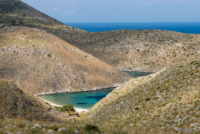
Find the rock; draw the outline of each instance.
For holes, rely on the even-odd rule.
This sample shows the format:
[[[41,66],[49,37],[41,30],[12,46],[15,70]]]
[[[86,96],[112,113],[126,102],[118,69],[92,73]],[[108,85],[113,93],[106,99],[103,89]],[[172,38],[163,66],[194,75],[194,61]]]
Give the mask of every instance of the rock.
[[[35,129],[37,128],[33,126],[32,128],[31,126],[31,129]]]
[[[73,134],[79,134],[79,131],[78,130],[74,130]]]
[[[13,134],[13,133],[6,130],[4,134]]]
[[[200,110],[200,106],[196,107],[198,108],[195,108],[196,112],[198,110]]]
[[[41,30],[42,32],[47,33],[47,31],[43,30]]]
[[[6,122],[11,122],[11,119],[6,119]]]
[[[190,115],[195,113],[193,112],[195,111],[190,111],[189,113]]]
[[[46,128],[50,126],[48,125],[44,125],[42,123],[41,127],[43,128]]]
[[[36,123],[33,127],[41,129],[43,127],[41,125],[37,124]]]
[[[36,50],[35,48],[31,48],[30,51],[31,54],[33,54],[37,51]]]
[[[44,128],[40,131],[46,131],[46,129]]]
[[[132,123],[128,125],[130,126],[128,127],[133,127],[135,125]]]
[[[78,127],[79,129],[84,127],[85,126],[78,125]]]
[[[46,134],[54,134],[56,132],[53,130],[48,130]]]
[[[23,131],[20,131],[15,134],[23,134]]]
[[[30,121],[26,120],[27,121],[23,121],[23,124],[28,125],[30,124]],[[23,105],[23,107],[24,107],[24,106]]]
[[[59,128],[58,131],[59,132],[66,131],[68,129],[64,127],[63,128]]]

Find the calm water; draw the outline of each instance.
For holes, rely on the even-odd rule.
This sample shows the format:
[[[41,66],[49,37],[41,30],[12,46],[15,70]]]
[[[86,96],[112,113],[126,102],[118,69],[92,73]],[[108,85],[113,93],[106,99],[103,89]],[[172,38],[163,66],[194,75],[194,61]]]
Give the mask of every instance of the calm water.
[[[71,104],[75,107],[79,108],[88,109],[90,108],[96,103],[103,98],[115,88],[109,88],[107,89],[100,90],[94,91],[85,92],[71,93],[65,93],[49,95],[41,96],[40,97],[44,99],[59,105],[61,105]],[[148,75],[151,73],[147,73],[131,72],[126,72],[129,74],[134,77],[145,76],[143,75]]]
[[[200,34],[200,22],[178,22],[174,23],[173,22],[169,23],[64,23],[66,24],[75,27],[91,32],[97,32],[106,31],[122,29],[135,29],[139,30],[148,29],[154,29],[167,30],[179,32],[185,33],[189,33]]]
[[[145,76],[150,74],[152,73],[144,72],[135,72],[123,71],[134,77]]]

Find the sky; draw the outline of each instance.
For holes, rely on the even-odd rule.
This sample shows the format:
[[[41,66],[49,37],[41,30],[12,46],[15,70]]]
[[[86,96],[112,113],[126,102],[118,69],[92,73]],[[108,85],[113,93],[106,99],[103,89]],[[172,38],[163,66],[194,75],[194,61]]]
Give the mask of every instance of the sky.
[[[26,3],[38,10],[62,22],[200,22],[200,0],[20,0]]]

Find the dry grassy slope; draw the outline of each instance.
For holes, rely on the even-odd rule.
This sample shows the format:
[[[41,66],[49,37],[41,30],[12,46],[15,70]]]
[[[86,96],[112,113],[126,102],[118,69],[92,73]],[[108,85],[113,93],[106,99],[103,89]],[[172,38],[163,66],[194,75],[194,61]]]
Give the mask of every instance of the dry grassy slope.
[[[199,57],[200,53],[200,35],[188,34],[179,33],[170,31],[156,30],[118,30],[116,31],[112,31],[96,33],[91,33],[85,34],[85,38],[86,42],[82,40],[78,40],[81,44],[75,42],[75,46],[76,46],[86,52],[91,54],[101,60],[109,64],[124,70],[150,71],[156,71],[160,70],[165,67],[170,67],[171,65],[175,65],[188,60]]]
[[[59,121],[59,119],[50,114],[47,110],[49,106],[47,106],[38,101],[34,96],[32,96],[29,94],[20,89],[15,83],[2,79],[0,79],[0,99],[1,97],[0,104],[0,117],[3,118],[19,118],[32,120],[49,121]]]
[[[159,73],[133,79],[126,83],[120,86],[115,89],[103,99],[90,109],[87,119],[94,124],[97,124],[103,128],[112,134],[114,130],[119,131],[121,130],[129,132],[135,132],[133,131],[152,133],[173,133],[177,132],[181,133],[198,133],[200,130],[200,82],[200,63],[199,59],[195,60],[192,60],[163,70]]]
[[[40,30],[31,28],[23,27],[5,27],[0,30],[0,60],[1,58],[0,67],[0,77],[5,78],[11,80],[15,82],[21,87],[25,89],[34,94],[45,94],[65,92],[74,92],[92,90],[115,86],[120,83],[122,83],[130,79],[132,77],[127,74],[120,71],[84,52],[72,46],[68,43],[57,37]]]
[[[38,11],[26,4],[18,0],[0,0],[0,23],[5,23],[11,25],[19,25],[33,27],[38,28],[44,30],[61,38],[82,50],[86,52],[91,54],[101,60],[109,64],[124,70],[149,71],[157,71],[165,67],[170,67],[168,66],[179,64],[179,63],[199,56],[200,50],[199,51],[200,40],[199,35],[184,34],[175,32],[168,31],[154,30],[121,30],[102,32],[87,32],[83,30],[65,25],[62,23]]]

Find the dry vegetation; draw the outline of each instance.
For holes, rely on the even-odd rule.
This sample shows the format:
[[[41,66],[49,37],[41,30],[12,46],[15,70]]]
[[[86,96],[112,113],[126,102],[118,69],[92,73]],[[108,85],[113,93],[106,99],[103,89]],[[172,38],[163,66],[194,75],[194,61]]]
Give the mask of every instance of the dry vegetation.
[[[73,133],[78,132],[91,134],[99,132],[90,130],[93,126],[85,127],[86,123],[99,126],[101,131],[107,134],[146,133],[152,134],[159,133],[199,133],[200,129],[200,87],[199,83],[200,79],[200,36],[192,34],[184,34],[170,31],[156,30],[120,30],[104,32],[89,32],[68,26],[38,11],[19,0],[0,0],[0,23],[5,23],[0,25],[0,78],[5,78],[15,82],[26,90],[21,90],[12,82],[6,80],[0,79],[0,95],[2,99],[0,101],[0,134],[8,132],[35,133]],[[113,86],[129,80],[129,76],[110,66],[111,65],[126,70],[147,71],[158,72],[149,76],[139,77],[121,85],[99,102],[84,116],[80,119],[66,121],[66,115],[57,111],[52,107],[38,100],[30,94],[43,94],[65,92],[94,90]],[[57,123],[51,121],[60,121],[61,116],[64,123]],[[62,131],[57,131],[62,127],[67,128]],[[23,26],[29,27],[14,27],[8,25]],[[34,120],[46,121],[48,122],[39,122]],[[111,64],[109,65],[102,62],[102,61]]]
[[[112,31],[96,33],[91,33],[85,34],[87,39],[85,39],[89,41],[85,43],[83,40],[79,40],[81,44],[75,42],[74,45],[86,52],[91,54],[101,60],[120,69],[124,70],[147,71],[157,72],[158,71],[165,67],[169,67],[186,61],[192,59],[196,58],[200,56],[200,36],[198,35],[186,34],[169,31],[157,30],[119,30],[115,31]]]
[[[170,31],[156,30],[119,30],[103,32],[89,32],[76,28],[66,25],[38,11],[26,4],[20,1],[16,0],[0,0],[0,22],[9,25],[16,25],[34,27],[39,29],[44,30],[61,38],[80,49],[109,64],[123,70],[148,71],[156,72],[160,70],[165,67],[169,67],[194,58],[198,57],[200,54],[200,35],[184,34]]]
[[[72,114],[69,116],[67,113],[63,112],[59,112],[53,107],[48,104],[41,101],[34,96],[29,93],[25,90],[24,89],[20,89],[16,84],[10,81],[4,79],[0,79],[0,98],[1,96],[0,105],[0,134],[56,134],[66,134],[71,133],[75,134],[82,133],[87,133],[87,130],[85,129],[86,125],[84,122],[78,119],[74,120],[71,120],[74,118]]]
[[[90,109],[89,114],[88,112],[87,120],[97,125],[102,126],[103,129],[107,130],[108,133],[121,132],[134,133],[132,132],[145,133],[199,133],[200,129],[200,91],[200,83],[199,85],[200,77],[200,63],[198,58],[197,60],[193,60],[165,69],[160,72],[156,74],[151,74],[151,75],[133,79],[117,88],[98,103]]]
[[[2,79],[0,79],[0,99],[1,97],[0,106],[0,117],[1,119],[8,118],[21,118],[31,120],[50,121],[60,121],[61,123],[61,119],[59,119],[56,117],[52,115],[50,111],[48,113],[48,108],[50,108],[50,106],[46,104],[41,102],[33,96],[25,91],[19,88],[15,83]]]
[[[0,77],[5,78],[17,83],[21,87],[25,89],[34,94],[44,94],[64,92],[72,92],[93,90],[100,89],[107,87],[111,87],[124,82],[130,79],[132,77],[124,73],[84,52],[78,49],[54,35],[48,34],[45,31],[32,28],[22,27],[10,27],[6,26],[0,29],[1,34],[0,35],[0,60],[1,58],[0,66]]]

